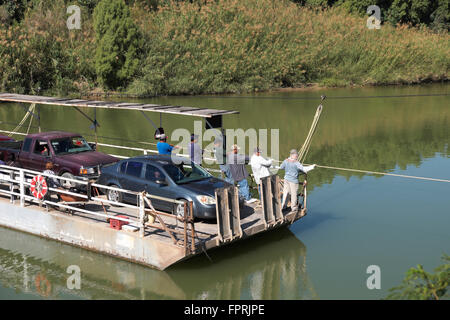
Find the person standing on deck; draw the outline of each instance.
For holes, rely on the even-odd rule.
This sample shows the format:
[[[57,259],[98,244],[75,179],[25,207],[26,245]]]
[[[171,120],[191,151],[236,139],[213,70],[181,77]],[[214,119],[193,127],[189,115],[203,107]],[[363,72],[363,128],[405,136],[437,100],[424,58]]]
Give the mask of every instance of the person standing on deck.
[[[191,161],[196,164],[201,165],[202,163],[203,151],[199,144],[198,143],[198,135],[192,134],[191,137],[191,142],[189,145],[189,152]]]
[[[284,160],[280,168],[285,170],[284,183],[282,203],[282,207],[283,209],[289,192],[291,195],[291,208],[293,212],[298,211],[297,196],[299,187],[299,183],[298,178],[299,173],[304,174],[314,169],[316,165],[304,166],[298,161],[298,154],[297,150],[293,149],[290,152],[290,156],[288,159]]]
[[[214,148],[215,146],[214,153],[215,157],[220,169],[225,181],[231,184],[235,184],[234,183],[229,166],[226,162],[226,154],[222,154],[224,153],[223,143],[225,142],[223,140],[217,137],[214,140]]]
[[[46,179],[49,186],[49,187],[53,188],[57,188],[62,186],[61,185],[57,178],[51,177],[47,177]],[[47,170],[43,171],[44,174],[49,175],[56,176],[55,172],[53,171],[54,167],[53,163],[51,162],[47,162],[45,168]]]
[[[262,150],[258,147],[254,149],[254,153],[250,160],[250,164],[252,169],[254,178],[257,185],[259,195],[260,195],[261,198],[261,178],[267,177],[271,175],[269,169],[272,164],[273,159],[266,159],[263,157],[261,155]]]
[[[179,147],[173,146],[167,143],[167,137],[165,134],[161,134],[160,136],[160,140],[157,144],[157,148],[160,155],[171,155],[173,149],[175,149]]]
[[[247,205],[256,201],[257,199],[251,198],[247,178],[249,175],[245,167],[245,163],[248,162],[248,157],[244,155],[238,153],[239,148],[237,145],[233,145],[232,149],[232,153],[228,155],[227,159],[233,180],[237,183],[239,190],[240,196],[244,198]]]

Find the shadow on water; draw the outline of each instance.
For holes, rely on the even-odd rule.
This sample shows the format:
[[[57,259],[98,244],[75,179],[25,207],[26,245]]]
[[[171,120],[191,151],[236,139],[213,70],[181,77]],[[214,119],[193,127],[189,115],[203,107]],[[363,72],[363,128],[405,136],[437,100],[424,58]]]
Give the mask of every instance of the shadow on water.
[[[42,238],[8,229],[0,228],[0,287],[13,289],[18,296],[31,295],[36,298],[61,299],[313,299],[318,298],[308,277],[306,263],[306,246],[285,228],[239,242],[209,252],[211,262],[204,254],[176,265],[166,271],[160,271]],[[81,273],[81,290],[69,290],[66,285],[69,274],[66,269],[72,265],[80,266]]]

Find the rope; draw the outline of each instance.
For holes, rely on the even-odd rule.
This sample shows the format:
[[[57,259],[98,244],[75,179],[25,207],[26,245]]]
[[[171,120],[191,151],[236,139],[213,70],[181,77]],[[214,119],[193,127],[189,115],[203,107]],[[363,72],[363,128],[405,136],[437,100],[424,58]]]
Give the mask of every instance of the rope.
[[[445,182],[450,183],[450,180],[433,178],[416,176],[404,175],[399,174],[387,173],[371,171],[354,169],[344,168],[335,167],[320,165],[316,165],[316,167],[321,168],[338,170],[363,173],[370,174],[391,176],[398,177],[414,179],[432,181],[441,182]]]
[[[303,97],[275,96],[233,96],[235,95],[224,96],[220,95],[214,96],[204,95],[206,96],[186,96],[186,98],[191,98],[220,99],[237,99],[244,100],[242,99],[259,100],[316,100],[320,97],[315,96]],[[421,97],[430,97],[449,96],[449,93],[434,93],[429,94],[410,94],[388,95],[383,95],[377,96],[373,95],[363,96],[327,96],[327,99],[361,99],[394,98],[398,98]]]
[[[309,150],[311,144],[312,138],[316,130],[319,119],[323,109],[323,107],[321,103],[318,107],[311,126],[310,130],[306,139],[300,151],[299,152],[299,160],[303,163],[306,157]]]
[[[35,104],[31,104],[23,119],[21,121],[16,127],[8,136],[10,136],[10,137],[16,133],[22,126],[30,115],[34,112]],[[31,125],[31,122],[30,121],[30,125],[28,129],[28,131]],[[32,119],[31,120],[32,122]]]

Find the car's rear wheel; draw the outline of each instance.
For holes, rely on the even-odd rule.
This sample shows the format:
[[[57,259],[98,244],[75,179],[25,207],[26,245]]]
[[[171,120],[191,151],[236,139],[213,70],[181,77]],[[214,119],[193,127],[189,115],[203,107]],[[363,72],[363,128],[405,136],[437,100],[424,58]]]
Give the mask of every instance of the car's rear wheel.
[[[122,193],[116,190],[107,189],[106,192],[107,198],[109,201],[121,203],[123,200],[123,198]],[[120,188],[116,185],[110,185],[110,187],[116,188]],[[113,204],[112,204],[113,206],[117,206],[119,205]]]

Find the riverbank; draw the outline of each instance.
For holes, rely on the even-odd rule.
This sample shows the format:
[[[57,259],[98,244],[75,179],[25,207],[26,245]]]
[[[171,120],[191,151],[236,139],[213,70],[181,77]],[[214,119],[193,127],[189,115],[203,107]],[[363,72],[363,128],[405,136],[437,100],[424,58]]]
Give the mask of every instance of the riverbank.
[[[98,49],[93,14],[83,9],[81,30],[68,30],[66,25],[65,4],[63,0],[56,1],[30,9],[20,23],[0,32],[0,90],[8,92],[79,96],[88,93],[93,96],[107,92],[117,92],[121,95],[144,97],[167,95],[227,94],[262,92],[273,90],[313,90],[317,88],[367,86],[448,81],[450,65],[450,37],[448,33],[434,33],[429,29],[383,24],[379,30],[367,29],[367,18],[349,13],[342,8],[323,9],[303,7],[286,0],[273,2],[268,0],[210,1],[200,7],[189,2],[168,2],[155,11],[137,2],[127,8],[138,31],[141,44],[138,69],[119,88],[103,88],[97,77],[95,53]]]

